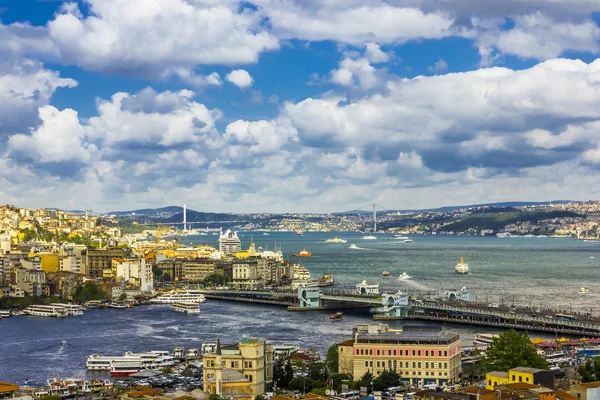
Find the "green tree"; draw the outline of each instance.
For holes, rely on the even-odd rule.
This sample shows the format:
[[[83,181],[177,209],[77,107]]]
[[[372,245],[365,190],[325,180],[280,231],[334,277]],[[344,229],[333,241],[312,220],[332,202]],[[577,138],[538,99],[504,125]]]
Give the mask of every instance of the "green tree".
[[[359,388],[360,387],[367,387],[367,391],[371,392],[370,391],[372,386],[373,378],[373,374],[369,371],[367,371],[358,381]]]
[[[97,217],[95,222],[96,226],[98,226],[102,225],[102,219],[99,217]]]
[[[510,329],[495,337],[489,346],[483,359],[483,364],[487,371],[507,371],[512,368],[521,367],[526,367],[544,369],[548,369],[548,364],[544,358],[538,354],[535,348],[531,343],[527,333],[517,333],[514,329]]]
[[[400,381],[400,375],[396,371],[390,370],[383,370],[381,374],[374,379],[373,384],[373,390],[381,391],[389,387],[399,386]]]
[[[288,387],[289,383],[294,377],[294,373],[290,361],[288,360],[285,364],[283,377],[284,375],[284,381],[285,385],[281,385],[284,387]]]
[[[119,297],[118,300],[121,301],[125,301],[127,299],[127,295],[124,291]]]
[[[595,357],[592,359],[588,359],[585,364],[581,365],[577,370],[577,371],[581,377],[582,382],[586,383],[600,380],[600,357]]]
[[[334,344],[329,347],[326,355],[325,362],[327,369],[330,373],[337,373],[338,371],[339,362],[338,349],[338,345]]]
[[[297,390],[302,392],[303,393],[307,393],[311,391],[315,386],[315,381],[314,383],[312,379],[305,377],[298,377],[300,378],[295,378],[291,380],[288,386],[289,390]]]
[[[106,296],[100,286],[95,283],[90,281],[83,285],[77,288],[74,298],[75,301],[82,303],[92,300],[100,300],[106,298]]]
[[[320,361],[316,361],[318,362],[311,363],[309,367],[309,377],[315,381],[320,381],[324,383],[327,380],[328,374],[326,370],[326,366],[324,362]]]

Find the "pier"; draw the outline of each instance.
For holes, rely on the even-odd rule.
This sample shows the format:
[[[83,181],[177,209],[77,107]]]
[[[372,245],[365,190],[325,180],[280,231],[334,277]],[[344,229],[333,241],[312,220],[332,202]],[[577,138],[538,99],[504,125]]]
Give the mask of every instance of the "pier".
[[[422,320],[515,329],[597,337],[600,336],[600,318],[592,315],[564,315],[551,310],[534,310],[503,305],[494,307],[484,303],[470,301],[468,292],[464,288],[459,291],[446,291],[444,296],[432,299],[429,294],[410,295],[401,293],[363,294],[350,290],[329,290],[321,288],[300,288],[296,291],[291,290],[273,291],[215,290],[203,289],[202,293],[209,299],[265,304],[286,307],[288,311],[299,312],[352,309],[375,309],[374,320],[379,321],[402,320]]]

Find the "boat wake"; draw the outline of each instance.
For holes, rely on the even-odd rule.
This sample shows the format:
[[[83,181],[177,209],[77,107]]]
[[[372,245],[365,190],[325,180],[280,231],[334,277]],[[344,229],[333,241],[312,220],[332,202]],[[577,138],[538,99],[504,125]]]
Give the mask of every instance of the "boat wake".
[[[418,289],[423,291],[427,291],[431,289],[431,288],[421,283],[416,282],[411,279],[405,279],[401,281],[403,281],[408,285],[414,287],[412,288]]]
[[[364,248],[356,246],[355,247],[351,247],[350,249],[355,250],[362,250],[371,251],[375,249]]]

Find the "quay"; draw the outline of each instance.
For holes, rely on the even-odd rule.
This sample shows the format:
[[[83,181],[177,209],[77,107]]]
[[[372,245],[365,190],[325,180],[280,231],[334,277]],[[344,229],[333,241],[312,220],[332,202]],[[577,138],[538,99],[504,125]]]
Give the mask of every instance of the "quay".
[[[420,296],[410,296],[401,292],[377,294],[372,293],[364,294],[349,290],[327,290],[320,288],[300,288],[296,291],[290,290],[275,291],[233,290],[216,290],[206,289],[200,290],[206,297],[212,299],[274,305],[286,307],[288,311],[299,312],[366,308],[375,309],[374,320],[380,321],[403,320],[422,320],[524,330],[600,337],[600,318],[592,315],[565,315],[547,310],[540,311],[523,308],[503,306],[492,307],[484,303],[470,301],[468,291],[464,288],[459,291],[450,291],[445,293],[444,297],[433,299]]]

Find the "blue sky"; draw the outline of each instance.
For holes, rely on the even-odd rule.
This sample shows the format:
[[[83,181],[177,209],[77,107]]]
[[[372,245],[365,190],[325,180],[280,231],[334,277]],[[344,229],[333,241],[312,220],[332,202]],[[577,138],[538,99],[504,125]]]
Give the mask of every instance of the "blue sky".
[[[595,0],[516,0],[512,2],[408,0],[250,0],[81,0],[77,2],[42,0],[3,0],[0,9],[0,201],[29,207],[93,208],[101,211],[187,203],[190,208],[209,211],[306,212],[340,211],[373,201],[394,208],[416,208],[514,200],[585,199],[598,198],[597,172],[600,161],[600,110],[600,62],[596,62],[600,42],[599,5]]]

